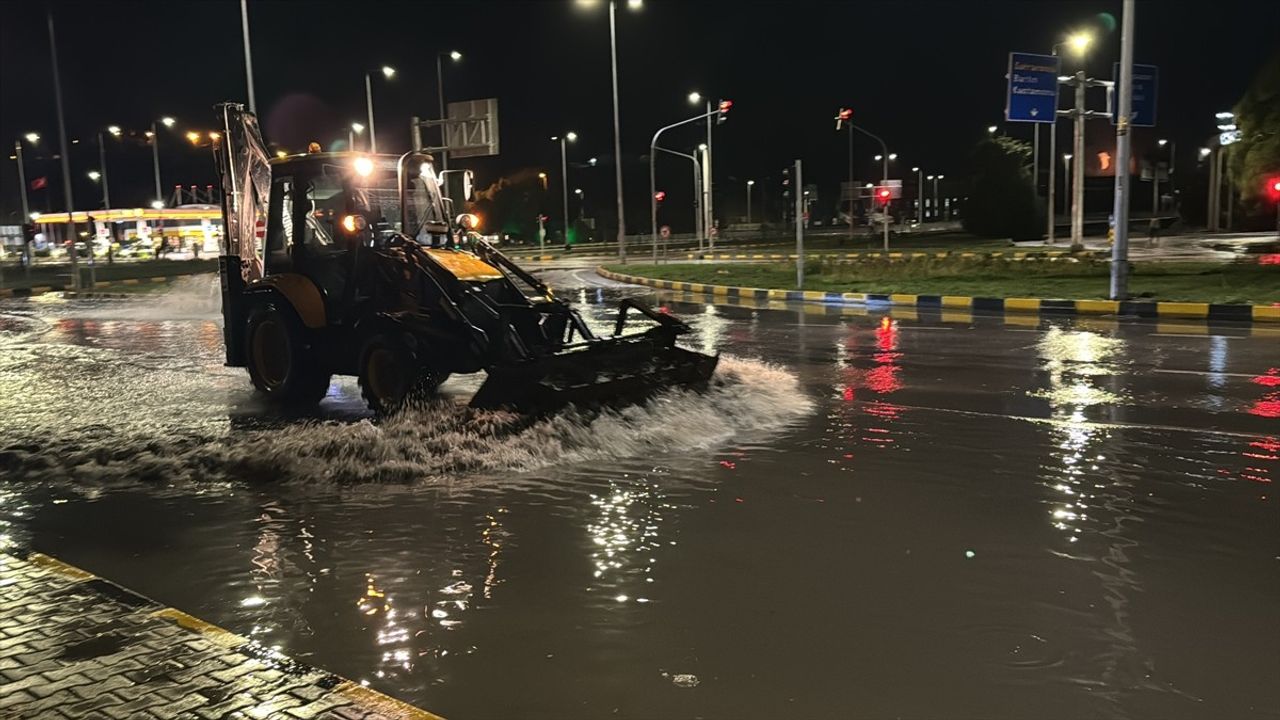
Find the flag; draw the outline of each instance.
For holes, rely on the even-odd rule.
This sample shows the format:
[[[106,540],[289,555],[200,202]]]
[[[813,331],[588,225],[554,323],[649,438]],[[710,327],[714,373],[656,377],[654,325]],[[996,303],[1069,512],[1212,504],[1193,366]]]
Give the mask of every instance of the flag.
[[[48,183],[47,178],[43,176],[35,178],[30,181],[30,188],[33,190],[38,190],[46,188]]]

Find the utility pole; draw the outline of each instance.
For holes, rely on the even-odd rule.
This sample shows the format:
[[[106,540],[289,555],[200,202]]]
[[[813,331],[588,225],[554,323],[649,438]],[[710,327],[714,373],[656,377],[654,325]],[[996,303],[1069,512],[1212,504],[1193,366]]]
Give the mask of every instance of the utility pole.
[[[1130,125],[1132,110],[1133,55],[1135,0],[1123,0],[1118,112],[1116,120],[1116,137],[1117,143],[1114,205],[1115,233],[1112,251],[1110,289],[1109,297],[1113,300],[1125,300],[1128,296],[1129,187],[1130,183],[1129,163],[1131,142]],[[1153,167],[1153,187],[1158,187],[1158,174]],[[1083,94],[1083,82],[1077,90],[1077,99]],[[1081,117],[1080,128],[1084,124]],[[1077,172],[1081,166],[1077,162]]]
[[[249,26],[247,6],[247,0],[241,0],[240,4],[241,8],[242,31],[245,60],[249,110],[256,115],[256,103],[251,56]]]
[[[713,195],[712,141],[712,131],[715,116],[712,103],[708,98],[706,105],[707,114],[706,125],[706,142],[707,146],[704,157],[704,177],[705,211],[707,219],[704,226],[708,234],[708,238],[712,236],[712,231],[715,227]]]
[[[1077,159],[1071,179],[1072,185],[1072,200],[1071,251],[1077,251],[1083,246],[1083,198],[1084,164],[1080,161],[1084,156],[1084,113],[1086,98],[1085,72],[1080,69],[1075,75],[1075,96],[1072,155]]]
[[[797,159],[794,166],[795,198],[795,215],[796,263],[796,286],[797,290],[803,289],[804,271],[804,249],[803,245],[804,219],[804,204],[802,174],[802,161]]]
[[[73,215],[74,207],[63,105],[53,17],[51,9],[47,14],[47,20],[51,52],[51,65],[53,76],[58,119],[64,194],[68,218],[68,231],[71,243],[70,252],[73,290],[80,290],[80,278],[78,268],[78,235]]]
[[[618,88],[616,26],[615,22],[616,2],[610,0],[609,8],[613,119],[614,129],[614,145],[616,196],[618,223],[617,241],[620,262],[626,264],[625,240],[625,211],[623,193],[622,155],[620,141],[620,125]]]
[[[97,132],[98,145],[100,160],[100,166],[101,178],[103,189],[103,208],[109,210],[110,208],[109,190],[108,183],[105,149],[102,131]]]

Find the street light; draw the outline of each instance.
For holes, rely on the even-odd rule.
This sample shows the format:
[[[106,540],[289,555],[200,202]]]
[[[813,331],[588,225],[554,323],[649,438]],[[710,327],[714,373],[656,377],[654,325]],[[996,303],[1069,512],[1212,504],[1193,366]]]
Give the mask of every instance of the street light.
[[[370,134],[370,153],[377,153],[376,135],[372,94],[372,75],[374,71],[368,71],[365,75],[366,94],[368,122],[368,127]],[[385,79],[391,79],[396,73],[395,69],[389,66],[383,65],[380,70]]]
[[[29,143],[33,145],[37,144],[41,137],[38,133],[32,132],[24,134],[23,138]]]
[[[442,123],[447,120],[445,106],[445,97],[443,81],[443,59],[446,55],[455,63],[462,60],[462,53],[456,49],[446,52],[440,52],[436,53],[437,75],[438,105],[439,118]],[[443,171],[448,171],[448,150],[440,150]],[[443,139],[442,145],[447,147],[448,143],[447,124],[441,126]]]
[[[562,192],[564,227],[564,241],[566,245],[569,243],[569,224],[567,178],[567,159],[566,142],[575,142],[578,136],[576,132],[570,131],[561,136],[552,136],[551,141],[559,141],[562,166]]]
[[[101,177],[101,173],[95,170],[92,170],[87,173],[87,175],[91,181],[97,182]]]
[[[623,182],[619,102],[616,26],[616,1],[609,0],[609,24],[613,121],[616,194],[618,225],[617,240],[620,263],[626,261],[625,244],[625,210],[623,192]],[[595,7],[599,5],[599,0],[577,0],[577,4],[582,7]],[[635,12],[642,8],[642,2],[638,0],[628,0],[627,7]]]
[[[151,141],[153,148],[153,163],[155,187],[156,194],[153,204],[158,202],[160,207],[164,207],[164,200],[161,180],[160,163],[158,149],[158,139],[157,122],[153,121],[149,130],[146,135]],[[163,125],[167,128],[171,128],[176,124],[176,120],[172,117],[166,116],[159,119],[159,124]]]
[[[1208,157],[1212,151],[1210,148],[1204,147],[1199,148],[1199,155],[1201,159]]]
[[[756,184],[754,180],[747,180],[746,183],[747,194],[746,192],[747,206],[746,218],[749,225],[751,222],[752,187]]]
[[[911,167],[911,171],[917,174],[918,180],[917,207],[917,224],[923,224],[924,178],[921,167]]]
[[[348,138],[348,149],[351,151],[355,151],[355,136],[362,134],[365,129],[364,125],[358,122],[352,122],[349,127]]]
[[[589,166],[595,167],[598,163],[598,158],[594,157],[592,157],[587,160]]]
[[[1083,55],[1088,50],[1094,39],[1092,34],[1087,32],[1077,32],[1067,36],[1066,43],[1077,56]]]
[[[998,131],[998,126],[994,125],[987,126],[987,131],[989,135],[993,135]]]
[[[711,112],[713,108],[711,99],[703,96],[698,91],[692,91],[687,97],[690,104],[695,106],[705,101],[705,107],[708,114],[706,120],[706,143],[699,145],[703,160],[702,167],[703,178],[702,189],[703,226],[709,237],[714,225],[713,188],[713,167],[712,162],[713,146],[712,133],[713,121]]]

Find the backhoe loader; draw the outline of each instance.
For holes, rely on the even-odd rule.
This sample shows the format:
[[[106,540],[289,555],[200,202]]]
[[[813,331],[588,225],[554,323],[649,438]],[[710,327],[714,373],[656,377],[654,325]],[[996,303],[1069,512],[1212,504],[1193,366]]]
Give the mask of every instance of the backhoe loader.
[[[671,314],[657,312],[636,300],[622,300],[610,336],[597,336],[576,310],[535,277],[468,230],[473,216],[458,212],[468,198],[447,198],[430,155],[411,151],[400,156],[320,151],[270,158],[254,115],[235,102],[217,105],[222,132],[213,148],[222,187],[224,230],[219,264],[226,365],[246,368],[254,387],[270,400],[289,405],[315,404],[328,392],[332,375],[355,375],[367,404],[377,413],[394,412],[411,399],[428,395],[453,374],[485,372],[488,376],[471,400],[471,406],[545,415],[571,404],[599,406],[638,402],[667,387],[701,387],[709,381],[719,359],[677,347],[676,339],[690,328]],[[625,332],[635,314],[647,321],[643,331]]]

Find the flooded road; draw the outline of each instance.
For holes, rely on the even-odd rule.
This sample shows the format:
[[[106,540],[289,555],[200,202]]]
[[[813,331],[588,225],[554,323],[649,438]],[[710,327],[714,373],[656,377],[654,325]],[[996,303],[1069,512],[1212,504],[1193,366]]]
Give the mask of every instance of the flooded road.
[[[478,378],[450,380],[439,403],[390,421],[372,422],[351,379],[342,379],[311,417],[282,417],[256,402],[243,371],[224,368],[213,281],[197,277],[153,298],[88,301],[43,297],[0,304],[0,543],[30,546],[286,652],[448,717],[1275,718],[1280,697],[1280,336],[1252,328],[869,311],[711,306],[689,296],[656,297],[695,326],[689,346],[726,354],[716,385],[703,395],[672,394],[630,411],[529,422],[463,407]],[[616,299],[648,290],[614,286],[584,273],[562,272],[549,279],[602,323]]]

